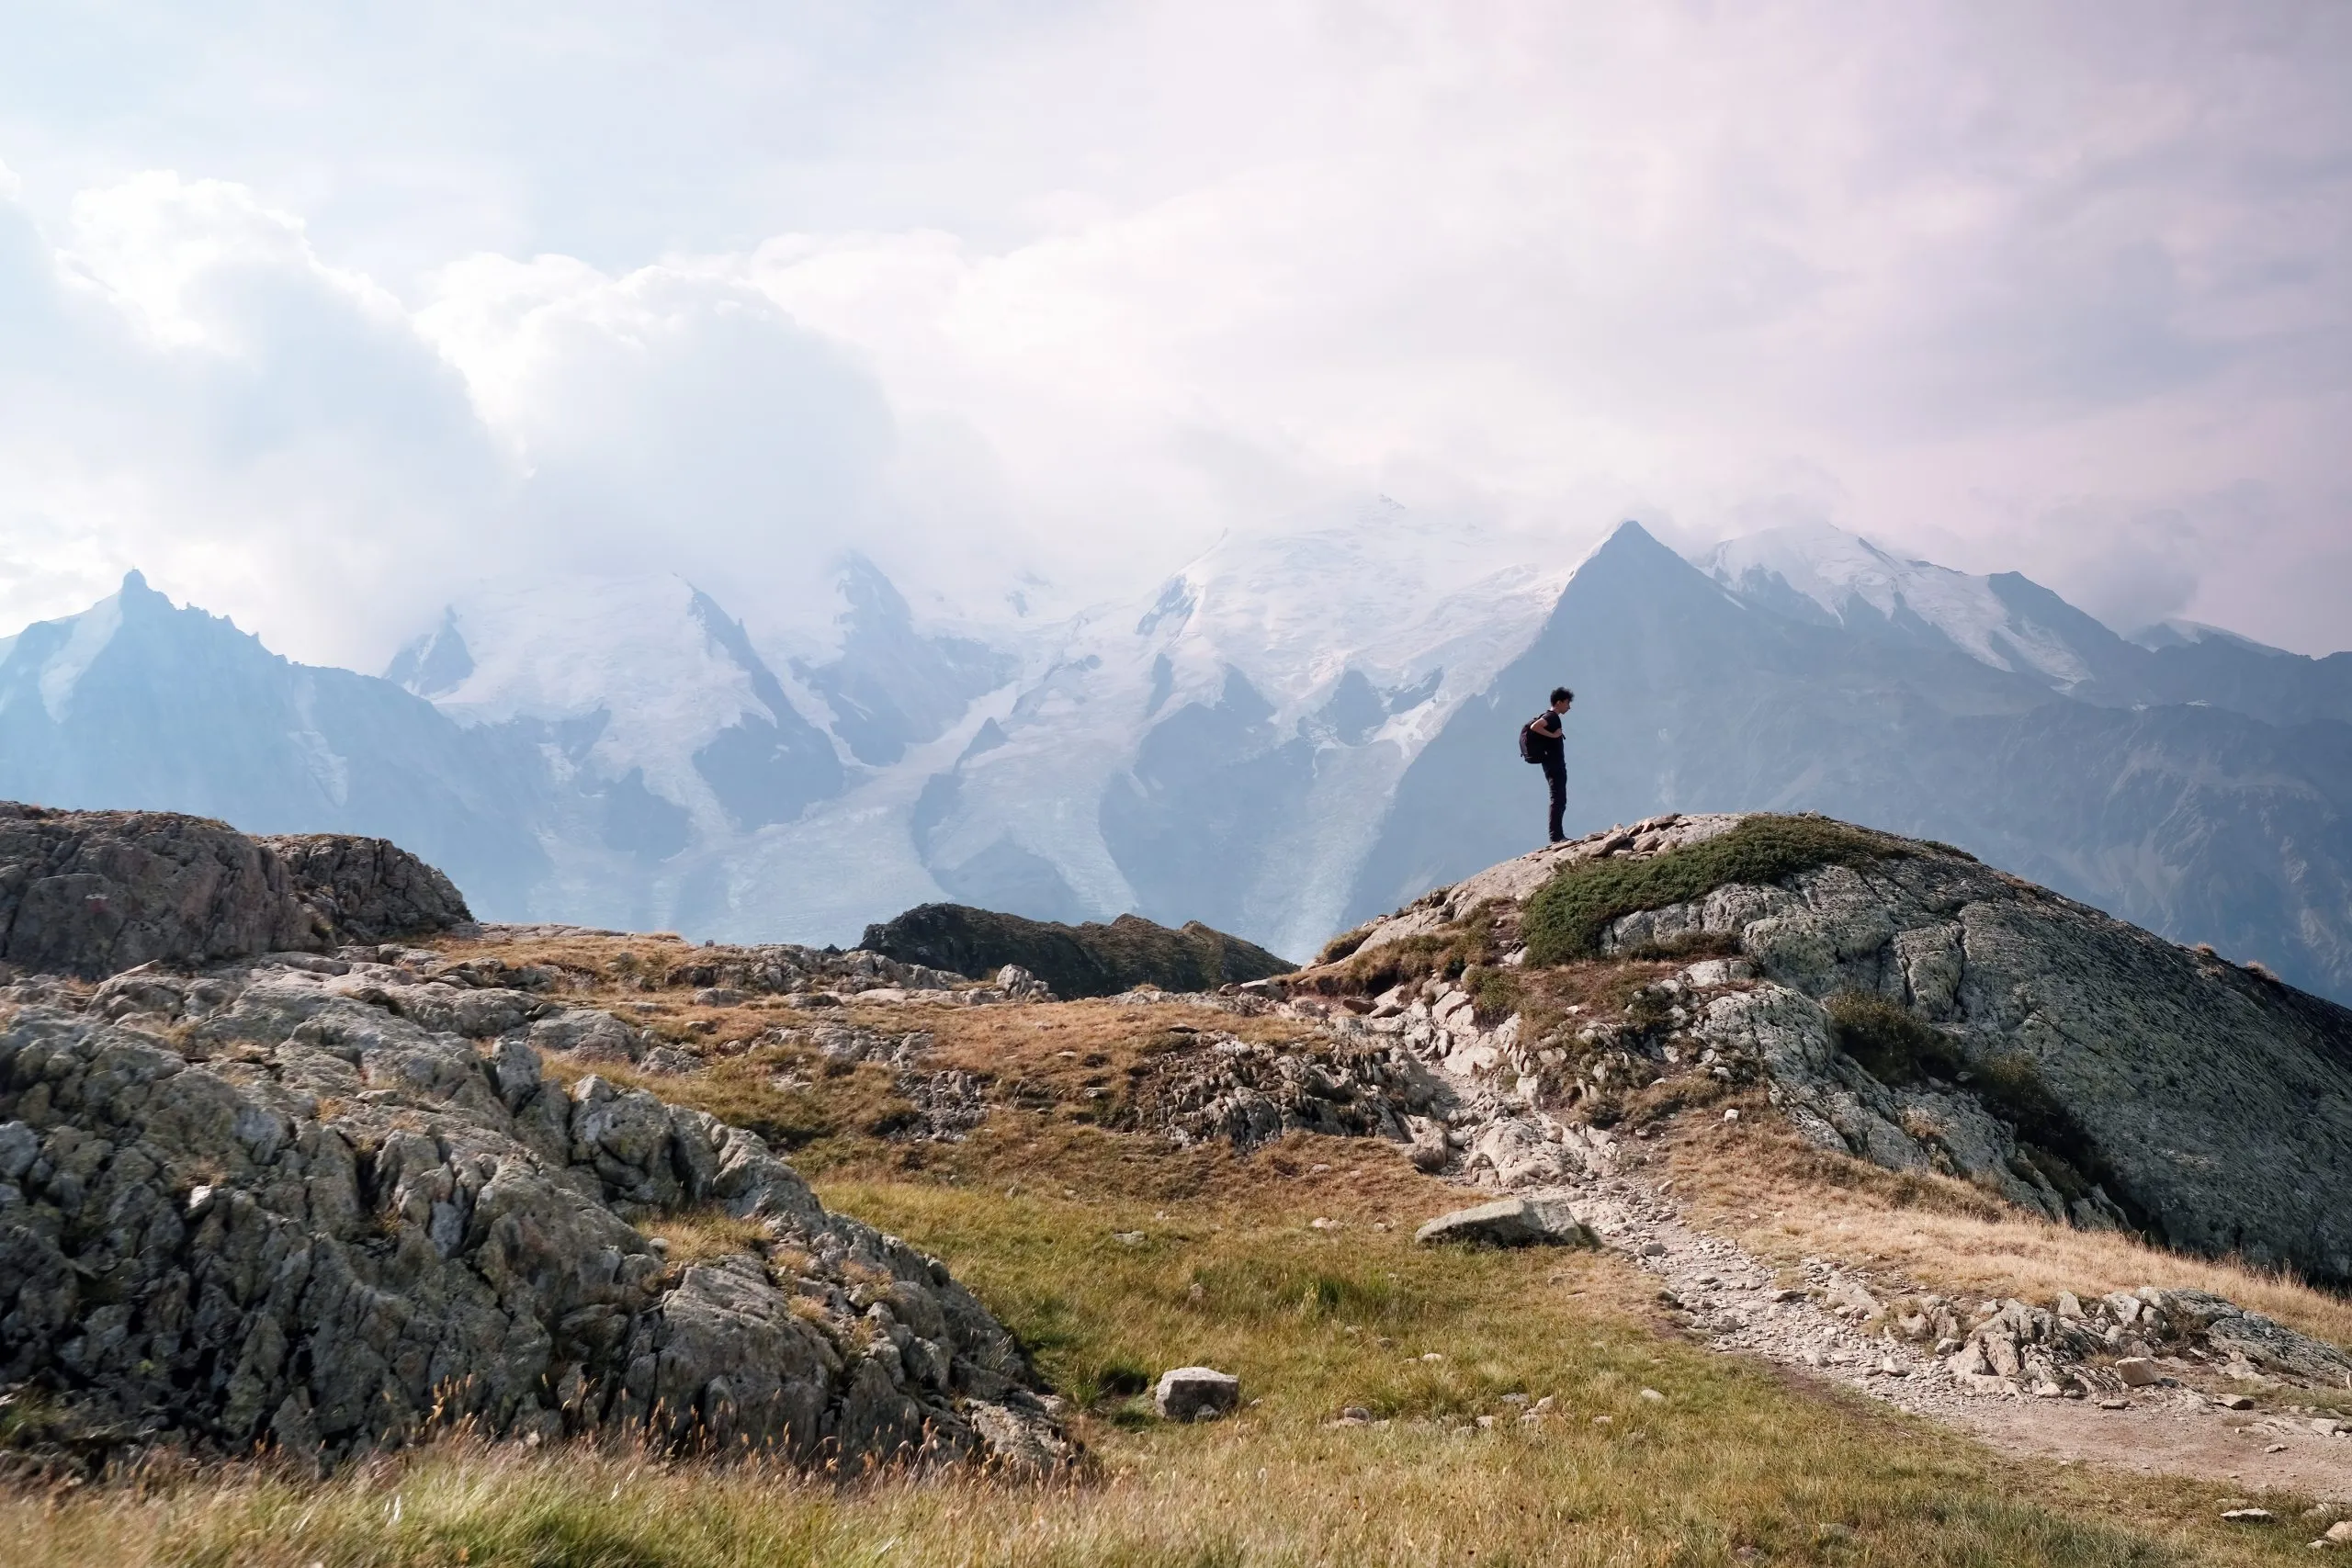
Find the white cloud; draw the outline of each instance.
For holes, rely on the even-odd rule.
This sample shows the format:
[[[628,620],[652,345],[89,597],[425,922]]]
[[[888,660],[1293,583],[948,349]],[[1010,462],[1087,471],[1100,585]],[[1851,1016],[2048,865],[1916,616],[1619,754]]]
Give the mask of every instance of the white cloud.
[[[2161,606],[2306,649],[2352,644],[2344,429],[2352,381],[2352,14],[2323,2],[2058,9],[2022,4],[1602,7],[1169,4],[988,16],[955,10],[646,15],[599,6],[529,14],[428,6],[371,26],[64,20],[0,73],[0,136],[45,232],[0,252],[0,310],[31,297],[74,352],[16,352],[0,382],[40,434],[0,435],[0,558],[122,561],[317,655],[365,659],[453,575],[554,570],[570,558],[657,563],[775,599],[844,541],[966,602],[1033,565],[1080,596],[1157,575],[1222,530],[1371,489],[1516,530],[1524,548],[1563,558],[1630,511],[1691,542],[1793,514],[1818,515],[1971,570],[2021,569],[2118,619]],[[0,607],[64,609],[75,567],[0,581]],[[41,528],[79,541],[50,556],[26,544]],[[360,574],[371,603],[325,609]]]

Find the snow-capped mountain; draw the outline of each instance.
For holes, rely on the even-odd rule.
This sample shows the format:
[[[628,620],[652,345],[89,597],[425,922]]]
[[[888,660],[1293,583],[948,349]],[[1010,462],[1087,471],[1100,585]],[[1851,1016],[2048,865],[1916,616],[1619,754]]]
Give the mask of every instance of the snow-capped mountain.
[[[526,908],[548,870],[536,827],[554,802],[537,759],[537,737],[510,728],[473,731],[392,684],[337,669],[299,665],[274,654],[225,619],[175,605],[134,570],[114,593],[76,616],[30,626],[0,644],[0,797],[73,807],[170,809],[228,819],[252,832],[346,830],[390,836],[446,868],[475,899],[491,908]]]
[[[974,698],[1010,677],[1012,659],[970,637],[915,629],[910,607],[872,563],[852,557],[832,575],[829,590],[771,618],[758,637],[712,595],[680,578],[557,579],[478,596],[449,607],[439,625],[401,651],[385,674],[470,729],[532,724],[547,735],[541,759],[561,805],[539,834],[552,869],[533,909],[574,911],[571,918],[723,931],[783,930],[797,937],[835,932],[885,890],[919,901],[940,894],[910,853],[872,824],[905,789],[886,775],[960,720]]]
[[[1718,544],[1692,564],[1749,603],[1796,619],[1955,649],[1993,668],[2034,675],[2056,689],[2067,692],[2098,676],[2098,646],[2114,641],[2114,634],[2017,573],[1974,576],[1927,562],[1901,558],[1861,536],[1819,523],[1769,529]]]
[[[1382,501],[1217,546],[1161,584],[1053,627],[920,628],[897,590],[869,563],[853,558],[808,604],[729,605],[682,579],[552,581],[462,601],[396,658],[386,675],[469,728],[537,725],[556,807],[539,835],[551,868],[533,913],[717,933],[823,940],[916,902],[945,897],[1071,920],[1136,911],[1248,925],[1297,949],[1315,946],[1336,919],[1388,792],[1419,747],[1535,632],[1567,573],[1505,563],[1498,542],[1473,529],[1435,525]]]
[[[1568,572],[1494,563],[1496,542],[1471,530],[1429,526],[1385,500],[1341,515],[1312,518],[1280,535],[1222,542],[1140,601],[1082,617],[1050,664],[981,728],[954,767],[926,782],[912,831],[936,878],[956,898],[1046,918],[1070,919],[1126,909],[1250,931],[1280,952],[1308,952],[1332,931],[1391,790],[1421,746],[1535,634]]]
[[[234,628],[129,581],[107,602],[0,642],[0,793],[64,806],[172,806],[266,829],[335,828],[389,834],[446,866],[486,915],[680,930],[695,937],[847,942],[868,921],[941,897],[1054,918],[1198,919],[1299,957],[1336,930],[1533,843],[1543,817],[1541,783],[1514,758],[1511,733],[1556,682],[1573,685],[1571,826],[1590,829],[1666,809],[1815,808],[1960,844],[2166,933],[2263,959],[2300,984],[2352,996],[2352,654],[2312,660],[2192,626],[2126,640],[2023,577],[1954,573],[1828,529],[1776,531],[1683,559],[1630,524],[1580,561],[1375,502],[1226,540],[1164,581],[1063,623],[944,624],[916,615],[880,570],[854,558],[811,574],[795,603],[734,602],[730,583],[559,579],[459,599],[376,678],[288,664]]]

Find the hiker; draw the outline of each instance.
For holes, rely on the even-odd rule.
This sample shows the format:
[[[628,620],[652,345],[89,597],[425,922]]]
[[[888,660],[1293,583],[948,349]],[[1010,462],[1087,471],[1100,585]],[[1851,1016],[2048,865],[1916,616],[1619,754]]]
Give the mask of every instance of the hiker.
[[[1548,708],[1523,726],[1520,735],[1520,750],[1522,761],[1542,766],[1549,789],[1548,843],[1564,841],[1563,819],[1566,796],[1564,732],[1561,720],[1573,705],[1573,693],[1564,686],[1553,689]]]

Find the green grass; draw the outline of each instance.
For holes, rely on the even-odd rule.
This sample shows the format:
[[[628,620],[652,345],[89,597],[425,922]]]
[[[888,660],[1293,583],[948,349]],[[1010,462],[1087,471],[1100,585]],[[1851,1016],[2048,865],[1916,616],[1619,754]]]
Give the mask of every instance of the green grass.
[[[139,1485],[0,1491],[0,1560],[20,1568],[121,1562],[246,1568],[750,1568],[756,1565],[1417,1565],[2052,1564],[2094,1568],[2301,1561],[2302,1532],[2221,1526],[2215,1488],[2015,1463],[1841,1393],[1803,1386],[1658,1335],[1647,1321],[1648,1281],[1614,1257],[1415,1248],[1406,1226],[1453,1199],[1432,1181],[1365,1168],[1357,1180],[1317,1179],[1304,1162],[1342,1153],[1327,1140],[1214,1166],[1212,1184],[1191,1201],[1165,1201],[1121,1181],[1118,1140],[1092,1132],[1029,1145],[1035,1177],[1094,1178],[1084,1199],[1005,1194],[1003,1168],[969,1168],[969,1186],[874,1175],[821,1182],[824,1201],[942,1254],[1024,1340],[1080,1415],[1092,1460],[1083,1474],[1039,1487],[957,1475],[842,1485],[757,1464],[672,1461],[622,1448],[537,1450],[455,1440],[351,1466],[324,1483],[260,1467],[156,1473]],[[1165,1367],[1196,1361],[1238,1373],[1249,1405],[1235,1418],[1190,1427],[1158,1423],[1139,1391]],[[1510,1393],[1555,1399],[1553,1417],[1522,1429]],[[1387,1426],[1329,1426],[1347,1404],[1364,1405]]]
[[[1552,965],[1597,955],[1609,924],[1628,914],[1695,900],[1725,885],[1773,885],[1800,873],[1831,864],[1860,867],[1913,852],[1910,845],[1893,837],[1813,816],[1757,815],[1714,839],[1644,859],[1608,858],[1567,864],[1528,901],[1521,929],[1531,964]]]

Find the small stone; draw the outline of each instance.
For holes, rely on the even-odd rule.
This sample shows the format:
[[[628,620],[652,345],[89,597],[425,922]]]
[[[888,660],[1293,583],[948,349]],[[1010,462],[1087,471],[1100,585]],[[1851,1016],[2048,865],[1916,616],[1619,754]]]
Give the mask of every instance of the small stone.
[[[2121,1410],[2130,1408],[2129,1401],[2119,1398],[2109,1398],[2098,1401],[2098,1407],[2103,1410]]]
[[[2335,1545],[2352,1544],[2352,1518],[2335,1523],[2324,1533],[2322,1540]]]
[[[2275,1517],[2269,1510],[2257,1507],[2243,1507],[2224,1510],[2220,1517],[2227,1522],[2256,1524],[2271,1522]]]
[[[1592,1424],[1598,1427],[1603,1427],[1611,1425],[1613,1417],[1608,1415],[1604,1414],[1592,1416]]]
[[[1724,1112],[1723,1121],[1727,1123],[1738,1122],[1740,1115],[1739,1111],[1736,1108],[1730,1108]]]
[[[2265,1453],[2278,1453],[2287,1451],[2289,1446],[2283,1442],[2267,1445],[2265,1450]]]
[[[2311,1428],[2315,1434],[2324,1437],[2332,1437],[2345,1434],[2348,1430],[2352,1430],[2344,1420],[2331,1417],[2313,1418],[2310,1423]]]
[[[1369,1424],[1373,1417],[1368,1408],[1357,1405],[1350,1405],[1342,1409],[1340,1418],[1342,1422],[1352,1425]]]
[[[1638,1255],[1646,1258],[1665,1257],[1668,1249],[1662,1242],[1649,1241],[1638,1248]]]
[[[2139,1357],[2125,1357],[2118,1359],[2114,1364],[2114,1371],[2127,1387],[2145,1387],[2154,1385],[2162,1381],[2164,1374],[2152,1359]]]
[[[1238,1407],[1240,1400],[1238,1378],[1206,1367],[1195,1366],[1173,1369],[1162,1374],[1155,1389],[1155,1408],[1159,1416],[1170,1420],[1191,1421],[1219,1416]]]
[[[1340,1228],[1339,1223],[1325,1217],[1318,1216],[1310,1222],[1310,1228],[1320,1231],[1329,1231]]]
[[[1490,1415],[1482,1415],[1476,1417],[1476,1425],[1480,1430],[1492,1430],[1496,1425],[1496,1417]]]
[[[1432,1351],[1425,1353],[1419,1358],[1423,1363],[1436,1363],[1443,1361],[1445,1358],[1442,1353]]]
[[[2254,1408],[2254,1402],[2249,1396],[2242,1395],[2219,1396],[2214,1403],[2221,1408],[2232,1411],[2246,1411]]]
[[[1664,1403],[1667,1396],[1655,1389],[1645,1387],[1639,1391],[1638,1397],[1645,1402]]]
[[[1531,1409],[1533,1414],[1548,1414],[1555,1408],[1555,1400],[1554,1396],[1546,1395],[1535,1401]]]
[[[1189,1301],[1196,1303],[1202,1302],[1204,1298],[1204,1288],[1202,1283],[1195,1281],[1189,1286],[1187,1296]]]
[[[1122,1245],[1132,1247],[1143,1245],[1147,1239],[1146,1233],[1138,1231],[1113,1233],[1113,1239]]]

